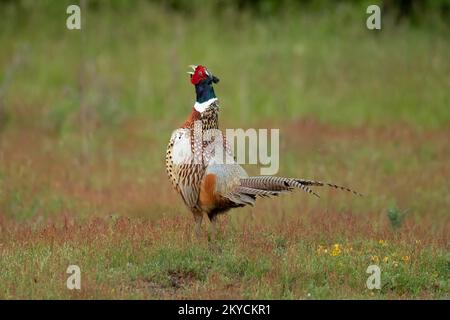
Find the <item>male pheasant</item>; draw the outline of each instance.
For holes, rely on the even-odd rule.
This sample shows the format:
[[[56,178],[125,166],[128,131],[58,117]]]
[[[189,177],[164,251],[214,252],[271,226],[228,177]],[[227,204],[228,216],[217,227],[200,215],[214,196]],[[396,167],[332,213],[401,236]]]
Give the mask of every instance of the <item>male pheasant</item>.
[[[283,192],[290,191],[297,188],[319,197],[310,187],[315,186],[327,186],[351,192],[360,196],[360,194],[345,187],[319,181],[271,176],[259,176],[249,177],[246,172],[239,164],[235,162],[231,151],[223,135],[209,140],[205,138],[207,131],[218,130],[218,124],[219,104],[212,85],[220,81],[204,66],[198,66],[191,66],[193,71],[189,73],[196,92],[196,101],[190,114],[182,126],[173,132],[168,145],[166,155],[166,167],[169,178],[175,188],[181,196],[184,202],[193,214],[196,224],[195,233],[200,236],[203,214],[206,213],[211,222],[213,237],[216,233],[216,221],[217,215],[225,212],[232,208],[248,205],[254,205],[257,196],[265,197],[278,195]],[[226,161],[222,161],[224,153]]]

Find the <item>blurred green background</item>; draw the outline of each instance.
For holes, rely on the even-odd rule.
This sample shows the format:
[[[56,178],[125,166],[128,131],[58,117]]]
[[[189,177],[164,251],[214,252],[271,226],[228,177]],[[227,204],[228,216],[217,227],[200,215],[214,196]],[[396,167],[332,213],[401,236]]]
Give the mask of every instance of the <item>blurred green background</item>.
[[[335,125],[377,125],[401,121],[420,128],[441,127],[449,124],[449,1],[207,1],[82,1],[82,31],[65,28],[67,6],[78,1],[4,1],[0,2],[0,71],[1,127],[36,125],[59,135],[80,126],[77,116],[81,113],[87,122],[94,122],[103,129],[114,129],[132,117],[147,117],[157,121],[152,124],[159,130],[166,130],[176,121],[182,121],[193,101],[193,90],[185,73],[187,64],[205,64],[222,79],[216,91],[225,109],[222,115],[223,123],[229,126],[253,126],[262,119],[286,119],[310,117]],[[377,2],[382,8],[382,31],[367,30],[365,25],[367,5]]]

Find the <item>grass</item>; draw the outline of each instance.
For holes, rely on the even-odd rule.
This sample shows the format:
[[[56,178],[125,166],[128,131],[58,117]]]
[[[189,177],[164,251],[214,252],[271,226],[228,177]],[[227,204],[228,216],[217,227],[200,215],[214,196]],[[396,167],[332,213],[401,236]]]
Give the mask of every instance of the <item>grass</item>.
[[[1,264],[2,269],[1,284],[3,298],[209,298],[260,298],[264,299],[333,298],[448,298],[448,256],[443,248],[437,248],[428,237],[412,240],[407,238],[404,231],[401,235],[382,234],[353,218],[352,224],[357,231],[355,236],[343,236],[340,232],[346,229],[346,224],[332,216],[335,229],[328,225],[332,235],[323,236],[318,230],[308,232],[316,218],[312,213],[303,217],[268,226],[261,223],[255,223],[246,228],[240,227],[233,231],[226,223],[222,224],[224,238],[213,244],[203,241],[192,241],[190,235],[190,220],[185,217],[163,218],[153,224],[146,219],[131,219],[123,217],[116,220],[104,218],[81,224],[69,221],[62,225],[48,225],[36,231],[22,225],[2,230],[2,237],[14,238],[16,243],[3,246]],[[82,290],[73,292],[65,289],[66,269],[69,264],[80,264],[82,275]],[[378,264],[382,270],[382,290],[371,291],[364,287],[368,275],[364,272],[369,264]],[[444,240],[446,235],[442,234],[434,239]],[[316,212],[323,218],[326,214]]]
[[[382,32],[370,32],[364,28],[364,10],[343,3],[337,12],[294,12],[259,18],[246,12],[238,13],[228,9],[213,17],[207,9],[190,16],[142,2],[134,8],[117,9],[104,5],[89,10],[81,33],[64,29],[65,3],[48,7],[42,4],[20,13],[13,6],[1,11],[0,28],[0,241],[0,298],[61,299],[98,298],[165,299],[175,298],[316,299],[449,299],[449,198],[448,187],[450,151],[448,142],[450,117],[448,27],[438,22],[424,26],[396,25],[386,17]],[[222,79],[216,90],[221,102],[221,128],[280,128],[280,175],[321,179],[349,186],[365,194],[364,199],[333,191],[318,190],[322,197],[318,200],[299,192],[274,199],[260,199],[255,208],[236,209],[220,220],[221,237],[215,244],[207,241],[206,230],[200,242],[192,239],[193,220],[165,177],[164,158],[166,144],[172,130],[184,120],[192,105],[193,91],[184,72],[186,64],[203,63]],[[82,271],[81,291],[66,290],[67,266],[77,263]],[[365,287],[368,265],[379,264],[383,289],[371,291]],[[247,166],[248,171],[257,175],[257,167]]]

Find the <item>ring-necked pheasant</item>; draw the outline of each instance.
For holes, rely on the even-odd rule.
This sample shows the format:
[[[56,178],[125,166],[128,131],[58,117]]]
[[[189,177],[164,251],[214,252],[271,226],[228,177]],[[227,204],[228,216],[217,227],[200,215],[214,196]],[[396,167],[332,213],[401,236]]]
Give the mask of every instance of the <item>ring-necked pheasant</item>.
[[[254,205],[257,196],[265,197],[278,195],[283,192],[297,188],[319,197],[310,187],[317,186],[327,186],[351,192],[360,196],[360,194],[348,188],[329,183],[311,180],[270,176],[259,176],[249,177],[246,172],[239,164],[235,162],[231,151],[227,144],[225,139],[204,139],[205,133],[214,129],[218,130],[218,119],[219,107],[217,98],[214,91],[213,84],[220,82],[205,66],[198,66],[191,66],[194,70],[190,74],[191,82],[195,87],[196,101],[190,114],[182,126],[173,132],[166,153],[166,167],[169,178],[187,206],[193,214],[196,222],[196,235],[200,236],[203,213],[207,214],[211,222],[213,237],[216,232],[216,221],[217,215],[225,212],[232,208],[248,205]],[[225,156],[226,160],[218,159],[217,150],[222,151]],[[194,129],[201,124],[200,131]]]

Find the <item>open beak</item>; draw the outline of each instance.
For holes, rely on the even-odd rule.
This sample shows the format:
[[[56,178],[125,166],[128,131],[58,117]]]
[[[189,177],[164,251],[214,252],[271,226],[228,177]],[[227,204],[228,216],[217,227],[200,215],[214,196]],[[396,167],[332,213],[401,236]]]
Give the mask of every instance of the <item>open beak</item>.
[[[188,74],[192,77],[193,76],[195,71],[197,67],[198,66],[193,65],[189,65],[190,69],[191,67],[193,71],[188,71],[187,74]]]
[[[206,71],[206,72],[210,80],[214,83],[217,83],[221,80],[215,76],[207,70]],[[191,76],[191,79],[197,67],[196,65],[189,65],[190,69],[191,67],[193,71],[190,71],[186,72]]]

